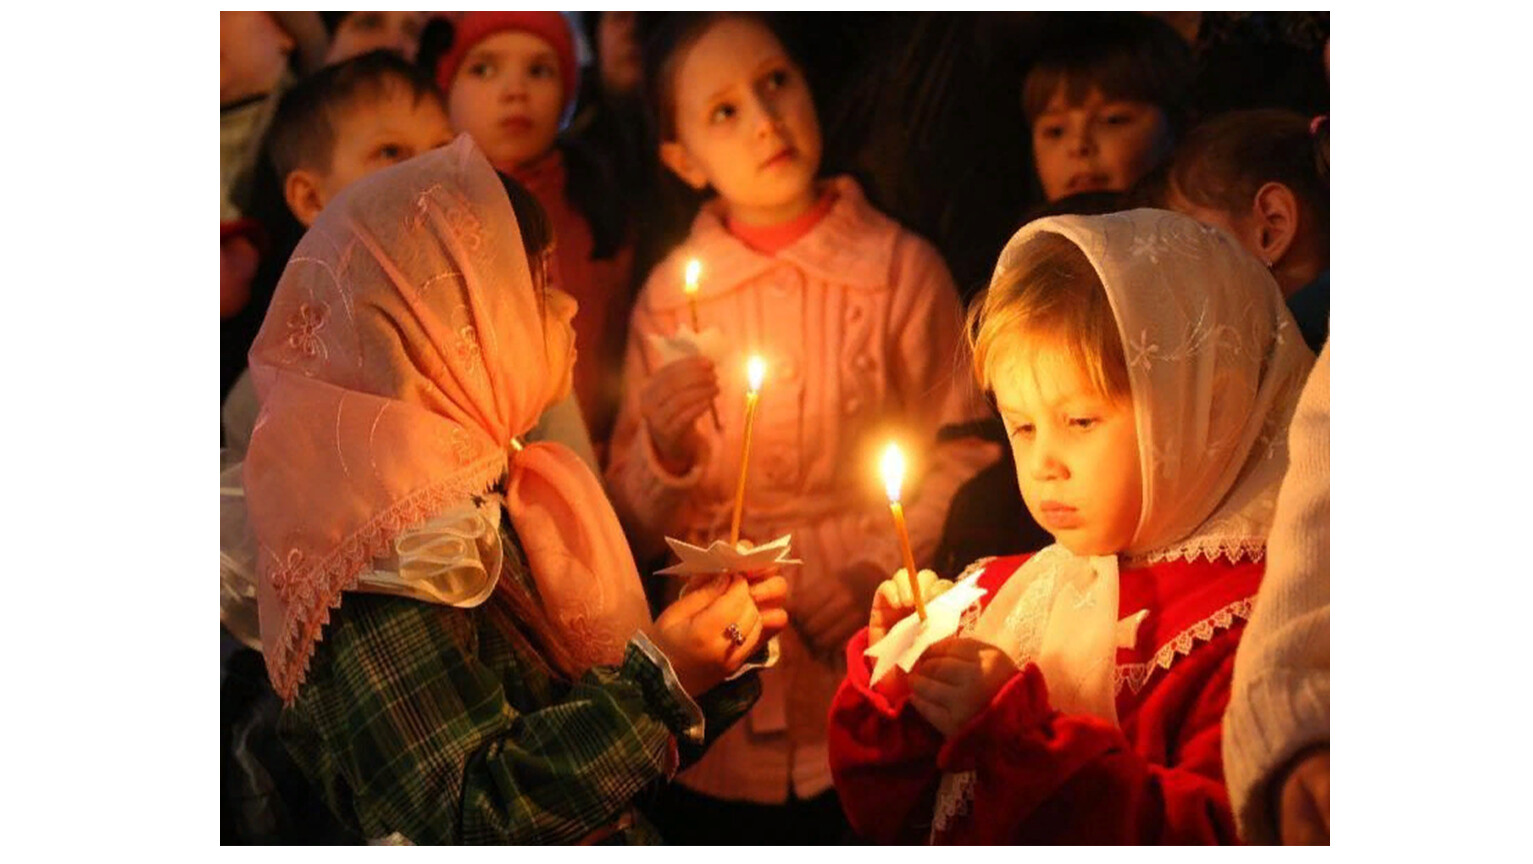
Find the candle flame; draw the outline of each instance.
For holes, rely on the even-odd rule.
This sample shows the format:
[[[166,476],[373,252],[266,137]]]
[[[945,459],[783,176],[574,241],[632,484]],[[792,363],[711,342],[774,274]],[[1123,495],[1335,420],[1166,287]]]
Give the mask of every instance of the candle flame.
[[[891,503],[896,503],[900,501],[901,488],[906,468],[903,453],[897,445],[891,442],[884,451],[881,462],[881,472],[885,485],[888,497]]]
[[[690,260],[686,266],[685,273],[685,292],[689,294],[697,293],[698,287],[698,281],[701,266],[699,260],[694,258]]]
[[[750,391],[754,393],[760,391],[766,372],[766,364],[764,359],[758,355],[752,355],[747,361],[747,376]]]

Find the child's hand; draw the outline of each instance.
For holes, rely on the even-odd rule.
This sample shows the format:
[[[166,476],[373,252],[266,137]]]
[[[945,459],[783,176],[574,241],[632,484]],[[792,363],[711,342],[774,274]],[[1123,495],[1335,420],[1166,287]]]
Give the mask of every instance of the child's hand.
[[[908,677],[911,692],[910,703],[928,722],[945,736],[951,738],[988,705],[998,691],[1017,671],[1015,664],[1005,652],[987,643],[965,637],[954,637],[931,646],[917,663]]]
[[[660,368],[646,382],[640,395],[640,409],[658,456],[667,469],[676,474],[684,474],[690,470],[700,449],[700,434],[696,428],[696,420],[708,411],[719,393],[718,379],[713,363],[705,357],[694,356],[680,359]]]
[[[884,638],[889,630],[902,619],[915,612],[916,607],[906,569],[902,567],[892,577],[879,585],[874,596],[868,624],[869,635],[868,646],[872,647]],[[918,571],[917,577],[924,601],[929,602],[953,586],[951,580],[941,579],[931,570],[923,569]]]
[[[786,607],[789,592],[786,578],[781,575],[779,568],[774,566],[766,570],[743,574],[748,582],[750,597],[755,604],[762,624],[762,633],[760,641],[765,642],[778,634],[788,625],[789,617]]]
[[[1329,747],[1311,753],[1299,759],[1281,782],[1278,818],[1279,837],[1284,845],[1329,845]]]
[[[762,640],[763,622],[750,595],[750,585],[745,578],[735,575],[716,577],[685,593],[663,611],[645,633],[668,658],[684,690],[694,698],[713,687],[738,668],[755,650]]]

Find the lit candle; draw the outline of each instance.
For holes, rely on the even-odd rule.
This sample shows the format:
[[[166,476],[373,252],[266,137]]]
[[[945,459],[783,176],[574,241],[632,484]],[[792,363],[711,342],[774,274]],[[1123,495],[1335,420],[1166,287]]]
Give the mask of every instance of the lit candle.
[[[686,266],[685,273],[684,293],[687,298],[689,309],[692,329],[695,334],[700,334],[699,318],[696,303],[696,297],[701,266],[700,261],[695,258],[691,258]],[[710,404],[710,414],[716,431],[722,431],[722,424],[715,404]]]
[[[905,468],[904,457],[898,446],[891,442],[884,452],[881,463],[881,471],[885,484],[910,585],[920,620],[924,622],[927,618],[925,606],[919,584],[900,497]]]
[[[700,261],[693,257],[686,266],[684,292],[687,298],[690,312],[691,323],[694,333],[700,332],[699,320],[696,303],[696,296],[698,289],[698,280],[700,273]]]
[[[747,362],[748,391],[746,397],[746,408],[744,434],[731,527],[730,546],[738,546],[743,508],[743,503],[754,415],[766,369],[765,361],[759,355],[752,355]]]

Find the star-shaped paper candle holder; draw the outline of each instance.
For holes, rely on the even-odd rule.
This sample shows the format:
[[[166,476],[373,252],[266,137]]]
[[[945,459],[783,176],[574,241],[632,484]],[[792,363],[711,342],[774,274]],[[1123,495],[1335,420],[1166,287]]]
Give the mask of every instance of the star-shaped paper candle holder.
[[[791,541],[791,533],[763,545],[752,546],[746,540],[733,547],[723,540],[716,540],[706,547],[698,547],[670,537],[664,539],[681,560],[676,564],[656,572],[661,575],[692,575],[758,571],[780,565],[801,564],[799,560],[789,558]]]
[[[865,656],[874,659],[875,665],[870,677],[870,684],[875,684],[896,666],[908,673],[928,647],[956,633],[963,614],[975,601],[986,594],[987,590],[976,586],[980,574],[976,573],[955,584],[947,591],[926,603],[927,617],[924,622],[914,612],[900,621],[875,645],[865,651]]]

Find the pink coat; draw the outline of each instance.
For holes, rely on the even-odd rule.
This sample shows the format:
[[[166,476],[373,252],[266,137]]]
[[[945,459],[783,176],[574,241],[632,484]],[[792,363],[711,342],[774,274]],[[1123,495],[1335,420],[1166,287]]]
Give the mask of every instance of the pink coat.
[[[901,442],[910,466],[903,499],[917,565],[930,564],[952,495],[963,482],[1000,455],[994,445],[968,440],[937,444],[934,436],[942,425],[971,421],[988,413],[974,383],[963,339],[961,306],[945,263],[931,245],[872,208],[851,178],[836,178],[836,204],[807,234],[772,257],[752,250],[726,231],[717,201],[702,208],[685,243],[654,268],[635,306],[625,358],[623,395],[606,476],[613,500],[637,546],[654,551],[666,535],[693,542],[727,538],[744,427],[745,358],[759,352],[769,365],[755,420],[741,537],[762,542],[792,531],[795,555],[804,565],[786,569],[791,591],[808,580],[834,579],[853,563],[869,562],[888,575],[903,565],[877,469],[878,455],[891,436]],[[770,804],[785,801],[790,785],[803,798],[831,787],[825,742],[828,705],[845,670],[839,651],[812,657],[791,626],[782,636],[782,661],[763,675],[763,697],[747,718],[728,731],[680,781],[705,794]],[[642,419],[638,397],[656,362],[646,336],[671,333],[689,318],[682,274],[693,256],[704,264],[697,304],[701,327],[722,329],[730,355],[719,368],[721,434],[706,414],[698,423],[708,447],[687,476],[672,476],[660,466]]]

